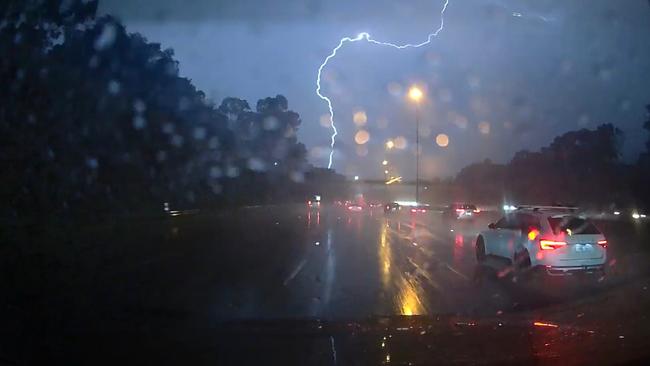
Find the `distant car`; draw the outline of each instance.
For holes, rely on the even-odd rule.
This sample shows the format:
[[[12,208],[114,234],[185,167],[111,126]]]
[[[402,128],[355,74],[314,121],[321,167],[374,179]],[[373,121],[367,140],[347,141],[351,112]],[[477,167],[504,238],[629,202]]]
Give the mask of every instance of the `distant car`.
[[[429,206],[423,205],[417,205],[419,206],[414,206],[410,207],[409,212],[415,214],[420,214],[428,212],[430,210]]]
[[[363,211],[363,206],[359,205],[361,204],[352,203],[348,205],[347,206],[347,210],[353,212],[359,212]]]
[[[474,204],[462,203],[455,203],[448,206],[444,212],[444,215],[450,218],[462,220],[463,219],[470,219],[474,218],[476,214],[480,213],[480,211]]]
[[[316,209],[320,208],[321,204],[321,197],[318,195],[313,195],[311,199],[307,201],[307,204],[310,209]]]
[[[477,261],[481,263],[490,255],[505,258],[511,261],[515,270],[540,267],[544,268],[549,275],[563,275],[578,272],[592,272],[603,271],[607,255],[606,251],[607,241],[605,237],[593,223],[569,210],[562,208],[537,208],[529,207],[518,209],[506,215],[495,223],[488,226],[488,230],[482,231],[478,235],[475,248]]]
[[[638,207],[616,207],[610,211],[612,216],[613,214],[615,219],[626,221],[631,220],[635,222],[642,220],[646,220],[648,217],[648,210]]]
[[[394,202],[389,202],[391,203],[387,203],[384,207],[384,211],[385,213],[389,213],[398,212],[401,208],[401,207],[398,203]]]

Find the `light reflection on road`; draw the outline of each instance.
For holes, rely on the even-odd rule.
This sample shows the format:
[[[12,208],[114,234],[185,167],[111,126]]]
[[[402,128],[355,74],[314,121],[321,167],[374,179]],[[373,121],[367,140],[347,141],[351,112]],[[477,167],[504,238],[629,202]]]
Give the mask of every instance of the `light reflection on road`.
[[[402,315],[422,315],[427,313],[425,306],[423,304],[422,297],[424,291],[417,281],[402,273],[398,271],[392,272],[394,258],[392,250],[390,236],[389,225],[387,222],[380,225],[379,256],[378,254],[381,276],[382,286],[385,293],[394,293],[393,303],[396,308],[395,311]]]

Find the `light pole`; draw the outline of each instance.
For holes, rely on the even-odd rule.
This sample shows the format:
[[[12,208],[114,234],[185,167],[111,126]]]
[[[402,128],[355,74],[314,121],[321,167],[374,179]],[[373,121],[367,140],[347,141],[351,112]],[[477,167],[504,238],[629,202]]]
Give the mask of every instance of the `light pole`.
[[[416,181],[415,202],[419,204],[419,159],[420,155],[419,142],[419,103],[423,95],[422,91],[416,86],[412,86],[409,90],[409,98],[415,102],[415,108],[416,130]]]

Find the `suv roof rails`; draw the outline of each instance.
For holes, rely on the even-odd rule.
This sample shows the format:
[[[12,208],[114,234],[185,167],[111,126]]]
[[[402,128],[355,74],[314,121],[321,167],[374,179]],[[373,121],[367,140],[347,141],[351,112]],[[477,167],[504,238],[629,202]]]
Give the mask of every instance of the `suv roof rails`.
[[[574,206],[549,206],[529,205],[521,205],[517,207],[517,210],[523,210],[523,209],[536,211],[547,210],[566,210],[575,211],[579,210],[579,208]]]

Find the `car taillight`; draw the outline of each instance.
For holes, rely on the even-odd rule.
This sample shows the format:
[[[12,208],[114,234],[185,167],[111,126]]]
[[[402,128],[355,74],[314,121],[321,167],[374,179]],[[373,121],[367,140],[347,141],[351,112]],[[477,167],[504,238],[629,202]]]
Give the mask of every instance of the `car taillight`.
[[[455,211],[460,213],[466,211],[463,209],[458,208],[458,209],[455,210]]]
[[[533,229],[529,231],[527,235],[528,239],[532,241],[536,239],[540,233],[537,229]]]
[[[553,240],[541,239],[540,242],[540,248],[543,250],[552,250],[557,248],[562,247],[567,245],[567,243],[563,241],[557,241]]]
[[[311,205],[312,202],[310,201],[308,201],[308,205]]]
[[[599,240],[597,243],[597,244],[602,246],[603,247],[607,247],[607,240]]]
[[[473,212],[476,213],[480,213],[481,212],[480,209],[476,208],[478,209],[474,209]]]

